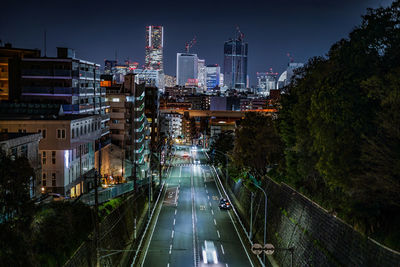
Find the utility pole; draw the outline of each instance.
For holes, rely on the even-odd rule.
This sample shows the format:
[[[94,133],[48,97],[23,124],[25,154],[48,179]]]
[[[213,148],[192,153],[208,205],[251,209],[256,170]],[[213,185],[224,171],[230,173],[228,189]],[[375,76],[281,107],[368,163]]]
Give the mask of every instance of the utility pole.
[[[98,185],[97,178],[98,180],[97,174],[98,176],[97,171],[95,171],[94,178],[95,196],[95,239],[96,257],[96,267],[100,267],[100,263],[99,244],[99,227],[98,208]]]

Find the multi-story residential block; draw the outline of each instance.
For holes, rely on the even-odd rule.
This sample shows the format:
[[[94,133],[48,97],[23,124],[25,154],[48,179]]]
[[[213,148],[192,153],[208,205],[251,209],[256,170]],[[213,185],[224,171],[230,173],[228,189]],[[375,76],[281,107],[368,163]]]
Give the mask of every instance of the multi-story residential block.
[[[38,133],[10,133],[6,132],[5,133],[6,129],[1,129],[5,132],[0,133],[0,149],[7,155],[15,157],[23,157],[27,158],[29,162],[35,173],[34,177],[31,177],[30,190],[30,194],[31,198],[36,197],[40,194],[41,190],[40,185],[42,174],[41,160],[39,152],[39,142],[42,138],[42,134]]]
[[[19,48],[13,48],[11,44],[7,43],[4,47],[0,47],[0,100],[14,100],[19,99],[20,95],[21,81],[21,59],[28,57],[33,57],[37,58],[40,57],[40,50],[23,49]]]
[[[161,132],[162,132],[167,136],[169,136],[173,138],[181,137],[182,135],[182,121],[183,115],[178,113],[172,112],[168,113],[163,113],[162,115],[162,119]]]
[[[148,129],[148,123],[145,114],[145,84],[135,85],[135,74],[127,74],[123,84],[107,88],[107,100],[110,106],[110,132],[111,142],[122,152],[115,152],[120,158],[118,161],[119,166],[111,168],[120,169],[122,177],[140,177],[141,171],[145,169],[145,157],[148,152],[148,142],[150,131],[146,132],[146,126]]]
[[[34,133],[41,133],[42,137],[39,144],[39,152],[41,156],[42,169],[41,182],[42,192],[54,192],[73,197],[79,196],[81,194],[87,192],[93,188],[93,184],[95,161],[95,141],[100,139],[102,130],[101,125],[102,120],[100,115],[82,114],[64,114],[61,108],[58,114],[41,112],[41,105],[29,104],[2,104],[2,111],[8,107],[8,113],[2,112],[0,118],[0,127],[3,132]],[[20,110],[26,108],[25,114],[18,114],[17,110]]]

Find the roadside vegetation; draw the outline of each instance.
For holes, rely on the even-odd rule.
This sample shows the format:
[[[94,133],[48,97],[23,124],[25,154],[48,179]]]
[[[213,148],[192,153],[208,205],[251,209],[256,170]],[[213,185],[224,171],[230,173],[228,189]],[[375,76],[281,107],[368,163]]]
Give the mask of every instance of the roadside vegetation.
[[[352,31],[347,39],[343,39],[334,44],[326,56],[313,58],[301,69],[297,71],[294,81],[286,88],[282,98],[277,118],[250,113],[242,120],[234,135],[220,135],[210,150],[217,149],[229,155],[232,163],[229,167],[230,176],[236,180],[248,181],[246,172],[251,172],[261,181],[266,174],[277,181],[289,184],[347,222],[360,232],[396,250],[400,250],[400,155],[400,38],[400,2],[396,1],[388,8],[369,9],[362,19],[362,23]],[[218,156],[214,160],[224,166],[224,157]]]

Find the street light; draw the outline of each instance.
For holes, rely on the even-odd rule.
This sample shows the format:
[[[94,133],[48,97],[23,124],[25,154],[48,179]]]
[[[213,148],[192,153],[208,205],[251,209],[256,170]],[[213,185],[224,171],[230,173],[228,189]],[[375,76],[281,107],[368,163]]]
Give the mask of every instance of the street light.
[[[266,243],[266,230],[267,222],[266,224],[267,220],[267,195],[265,191],[256,183],[253,180],[253,185],[257,187],[256,188],[260,189],[264,194],[265,198],[265,209],[264,226],[264,246]],[[265,264],[265,254],[264,252],[263,258],[264,266]],[[251,231],[250,229],[250,235],[251,233],[252,229]],[[252,211],[251,212],[252,214]]]

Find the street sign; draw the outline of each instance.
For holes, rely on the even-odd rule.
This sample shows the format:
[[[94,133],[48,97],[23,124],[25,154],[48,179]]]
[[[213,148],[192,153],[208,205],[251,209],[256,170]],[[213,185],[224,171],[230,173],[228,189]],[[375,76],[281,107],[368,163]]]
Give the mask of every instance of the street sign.
[[[275,249],[273,245],[271,244],[265,244],[264,249],[264,253],[267,255],[271,255],[273,254]]]
[[[253,254],[258,255],[260,255],[264,249],[262,245],[257,243],[256,243],[252,245],[251,252],[252,250]]]
[[[261,184],[261,182],[256,180],[256,179],[252,174],[248,173],[250,179],[255,185],[260,186]]]

